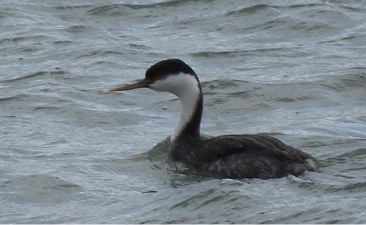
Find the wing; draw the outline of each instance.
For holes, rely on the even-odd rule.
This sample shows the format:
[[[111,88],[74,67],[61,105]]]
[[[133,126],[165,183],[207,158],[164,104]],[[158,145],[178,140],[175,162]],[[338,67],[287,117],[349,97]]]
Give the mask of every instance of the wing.
[[[252,178],[257,177],[266,179],[285,176],[289,174],[298,175],[302,174],[306,170],[313,170],[318,171],[319,167],[319,163],[311,156],[299,150],[287,145],[275,138],[265,135],[224,135],[202,141],[202,146],[197,156],[200,158],[199,162],[206,162],[198,166],[204,170],[209,171],[222,177],[239,178]]]
[[[223,135],[206,140],[202,142],[202,147],[199,155],[202,159],[209,160],[213,160],[227,156],[238,154],[249,154],[253,155],[273,157],[278,159],[282,161],[288,161],[299,162],[303,161],[303,157],[309,156],[306,154],[299,150],[285,144],[281,141],[277,139],[270,136],[264,135]]]

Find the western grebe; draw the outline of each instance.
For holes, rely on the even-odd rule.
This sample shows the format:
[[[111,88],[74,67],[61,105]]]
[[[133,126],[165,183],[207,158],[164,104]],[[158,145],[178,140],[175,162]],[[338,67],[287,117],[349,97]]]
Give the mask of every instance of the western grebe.
[[[191,67],[179,59],[168,59],[159,62],[149,68],[146,72],[145,79],[137,83],[113,89],[108,91],[121,91],[147,87],[156,91],[161,91],[173,93],[180,99],[182,106],[182,110],[179,121],[171,137],[171,152],[174,159],[178,161],[216,177],[227,178],[260,178],[265,179],[283,177],[291,174],[297,176],[303,174],[304,170],[319,171],[320,166],[317,160],[313,157],[299,150],[285,144],[279,140],[271,136],[255,134],[231,135],[224,135],[210,138],[202,137],[200,133],[200,125],[203,107],[203,98],[201,86],[198,77]]]

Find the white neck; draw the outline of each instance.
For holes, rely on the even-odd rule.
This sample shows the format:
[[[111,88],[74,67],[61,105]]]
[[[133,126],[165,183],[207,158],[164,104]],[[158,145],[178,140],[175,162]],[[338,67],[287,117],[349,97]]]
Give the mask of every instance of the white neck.
[[[186,74],[178,74],[176,75],[171,75],[164,79],[155,82],[149,86],[152,89],[158,91],[164,91],[172,93],[176,95],[181,101],[182,109],[179,121],[177,125],[171,138],[173,142],[179,135],[190,121],[196,108],[200,95],[200,90],[199,85],[196,79],[192,75]]]

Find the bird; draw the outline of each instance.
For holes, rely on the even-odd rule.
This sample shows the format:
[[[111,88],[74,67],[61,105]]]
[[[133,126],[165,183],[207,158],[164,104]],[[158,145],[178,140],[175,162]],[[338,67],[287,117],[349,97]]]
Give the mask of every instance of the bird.
[[[145,74],[145,78],[133,84],[123,86],[109,90],[111,92],[128,90],[142,88],[149,88],[156,91],[169,92],[177,96],[181,103],[181,114],[177,125],[171,137],[171,145],[170,152],[174,160],[207,176],[218,178],[240,179],[245,178],[254,178],[269,179],[285,177],[291,175],[298,176],[302,175],[305,171],[315,171],[320,172],[320,165],[317,159],[302,151],[286,144],[274,137],[264,134],[240,134],[224,135],[213,137],[208,137],[200,134],[200,127],[203,109],[203,94],[199,79],[195,72],[191,67],[177,57],[160,61],[148,68]]]

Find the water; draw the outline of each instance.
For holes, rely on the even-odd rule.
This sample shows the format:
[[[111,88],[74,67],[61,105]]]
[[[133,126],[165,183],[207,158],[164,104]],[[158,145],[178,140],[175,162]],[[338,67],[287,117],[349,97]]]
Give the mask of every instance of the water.
[[[2,29],[0,36],[0,141],[0,223],[365,223],[366,163],[366,72],[365,54],[366,48],[366,8],[362,1],[121,1],[11,1],[0,2],[0,21]],[[172,161],[168,156],[169,137],[179,117],[180,105],[173,95],[143,89],[121,93],[109,93],[105,91],[142,78],[146,69],[158,61],[174,57],[180,58],[192,66],[201,79],[205,96],[202,132],[209,135],[240,133],[268,133],[317,157],[322,165],[322,172],[269,180],[251,179],[234,180],[205,178]]]

